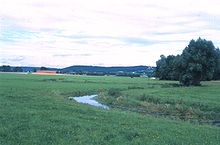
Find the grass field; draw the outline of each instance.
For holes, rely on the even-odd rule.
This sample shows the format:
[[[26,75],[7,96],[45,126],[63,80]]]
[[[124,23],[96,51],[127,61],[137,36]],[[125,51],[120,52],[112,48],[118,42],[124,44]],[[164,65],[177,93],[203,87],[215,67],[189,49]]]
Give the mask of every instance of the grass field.
[[[129,144],[160,145],[217,145],[220,141],[220,130],[219,126],[204,123],[200,124],[202,122],[219,121],[220,105],[220,82],[216,81],[204,82],[202,87],[180,87],[177,82],[152,80],[145,78],[132,78],[126,77],[104,76],[95,77],[93,76],[76,76],[54,75],[13,74],[5,73],[0,73],[0,145],[15,145],[19,144],[24,145],[37,144],[41,145],[52,144],[62,145],[66,144],[89,145],[96,145],[100,144],[107,145],[125,145]],[[91,94],[99,94],[98,100],[108,105],[113,109],[108,110],[78,103],[67,98],[71,96],[88,95]],[[166,115],[148,115],[159,113]]]

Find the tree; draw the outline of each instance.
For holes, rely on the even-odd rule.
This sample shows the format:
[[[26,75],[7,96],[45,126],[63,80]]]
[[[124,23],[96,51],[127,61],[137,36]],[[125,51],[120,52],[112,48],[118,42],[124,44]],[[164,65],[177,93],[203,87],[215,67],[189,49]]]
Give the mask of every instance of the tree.
[[[220,52],[219,48],[217,49],[216,50],[216,66],[214,72],[213,79],[215,80],[219,80],[220,78]]]
[[[157,77],[162,80],[166,79],[167,73],[167,69],[166,68],[167,66],[166,61],[166,57],[163,55],[161,55],[160,58],[161,59],[157,61],[156,64],[157,65],[155,73],[156,77]]]
[[[156,62],[157,65],[156,70],[156,77],[157,77],[162,80],[178,80],[179,78],[179,67],[178,69],[180,59],[180,55],[174,56],[175,55],[170,55],[167,57],[163,56],[165,55],[160,55],[161,59]]]
[[[167,79],[170,80],[179,80],[179,57],[180,57],[179,55],[175,56],[173,55],[169,55],[167,58],[166,62],[167,64],[168,73],[167,74]]]
[[[182,54],[181,57],[181,63],[180,68],[181,72],[180,77],[180,83],[187,86],[192,85],[200,85],[200,82],[203,80],[210,80],[213,78],[214,70],[216,66],[216,50],[212,42],[200,38],[195,41],[196,40],[191,40],[188,46],[184,49]]]

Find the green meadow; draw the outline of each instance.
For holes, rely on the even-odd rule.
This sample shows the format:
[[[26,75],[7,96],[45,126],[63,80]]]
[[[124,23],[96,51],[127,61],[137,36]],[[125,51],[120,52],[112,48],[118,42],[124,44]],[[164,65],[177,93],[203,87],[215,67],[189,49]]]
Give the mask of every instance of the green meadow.
[[[107,76],[87,76],[65,75],[44,75],[28,74],[0,73],[0,144],[3,145],[66,145],[72,144],[81,145],[129,145],[193,145],[218,145],[220,141],[220,129],[219,125],[220,117],[220,81],[215,81],[203,82],[201,87],[183,87],[174,81],[167,81],[151,80],[147,78],[138,78]],[[97,100],[110,107],[109,110],[80,103],[67,98],[73,96],[98,94]]]

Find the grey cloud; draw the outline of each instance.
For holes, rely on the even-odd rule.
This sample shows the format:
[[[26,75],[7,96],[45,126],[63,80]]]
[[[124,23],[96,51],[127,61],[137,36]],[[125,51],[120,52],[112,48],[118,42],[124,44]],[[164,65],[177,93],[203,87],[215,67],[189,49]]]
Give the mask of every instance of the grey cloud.
[[[54,54],[53,57],[68,57],[81,56],[90,56],[93,54],[85,53],[81,53],[77,54]]]
[[[138,37],[121,37],[105,36],[100,36],[84,35],[75,35],[67,36],[59,35],[60,37],[64,37],[72,39],[81,40],[79,41],[73,41],[76,42],[84,44],[88,44],[89,43],[89,39],[97,39],[99,40],[103,39],[118,40],[125,43],[130,44],[145,45],[151,45],[156,43],[156,41],[148,40],[144,38]]]
[[[70,54],[57,54],[53,55],[53,57],[68,57],[73,55]]]
[[[174,32],[168,31],[170,32],[166,31],[168,32],[153,32],[150,34],[157,35],[169,35],[182,34],[194,33],[197,31],[193,30],[179,30],[177,31],[172,31]]]
[[[1,58],[1,63],[8,64],[20,63],[21,62],[25,60],[25,57],[23,56],[15,56],[12,58],[13,57],[5,58]]]
[[[87,53],[84,53],[80,54],[74,54],[74,56],[92,56],[92,54]]]
[[[120,38],[120,40],[121,40],[128,44],[132,44],[143,45],[151,45],[157,43],[156,41],[148,40],[143,38],[135,37],[123,37],[125,38]]]
[[[1,35],[0,40],[3,41],[10,41],[12,42],[17,41],[23,39],[31,39],[32,37],[37,35],[37,33],[29,30],[30,29],[28,29],[17,24],[16,19],[15,19],[8,17],[3,16],[2,18],[1,16],[1,21],[0,21],[2,25],[1,30]]]

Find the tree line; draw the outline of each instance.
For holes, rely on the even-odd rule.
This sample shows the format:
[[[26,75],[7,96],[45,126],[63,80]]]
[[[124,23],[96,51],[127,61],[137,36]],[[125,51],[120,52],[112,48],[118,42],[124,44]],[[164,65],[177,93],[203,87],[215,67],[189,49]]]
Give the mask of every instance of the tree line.
[[[36,72],[38,70],[51,70],[48,68],[43,66],[38,68],[39,67],[29,67],[28,71],[27,69],[24,68],[26,67],[13,66],[7,65],[3,65],[1,66],[0,67],[0,72]]]
[[[155,76],[159,78],[161,80],[178,80],[181,84],[186,86],[193,85],[201,85],[201,81],[210,80],[215,80],[220,79],[220,52],[219,48],[215,48],[214,43],[213,45],[212,41],[208,41],[204,39],[199,38],[195,41],[196,40],[191,40],[188,45],[183,51],[181,55],[171,55],[167,56],[161,55],[159,60],[156,63],[156,67]]]
[[[0,67],[0,71],[3,72],[23,72],[23,71],[22,67],[12,67],[8,65],[3,65],[1,66]]]

